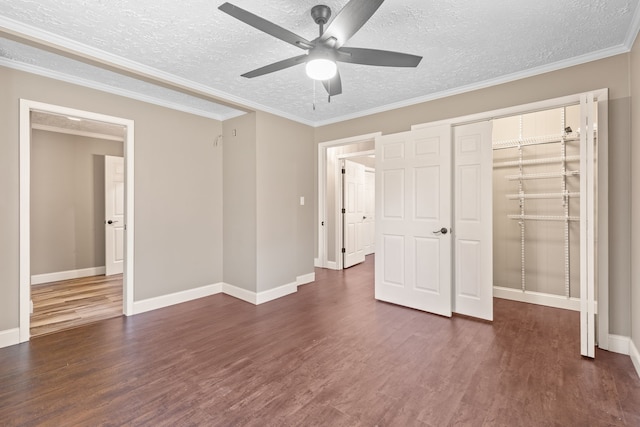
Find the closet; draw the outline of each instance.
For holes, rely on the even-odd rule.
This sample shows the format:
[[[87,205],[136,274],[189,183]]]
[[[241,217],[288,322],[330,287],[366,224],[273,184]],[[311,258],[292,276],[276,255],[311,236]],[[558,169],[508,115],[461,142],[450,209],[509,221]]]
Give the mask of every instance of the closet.
[[[580,311],[580,104],[497,119],[493,121],[492,145],[493,151],[493,204],[494,296]]]

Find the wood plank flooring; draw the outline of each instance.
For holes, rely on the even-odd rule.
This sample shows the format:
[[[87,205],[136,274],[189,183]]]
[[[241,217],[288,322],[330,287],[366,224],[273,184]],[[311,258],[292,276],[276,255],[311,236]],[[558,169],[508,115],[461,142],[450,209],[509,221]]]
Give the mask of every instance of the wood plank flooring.
[[[122,315],[122,274],[108,276],[101,275],[35,285],[32,286],[31,293],[34,309],[31,319],[30,334],[34,337],[67,329]]]
[[[365,263],[341,272],[316,269],[316,282],[303,286],[294,294],[256,307],[222,294],[130,317],[120,317],[33,339],[28,343],[0,349],[0,425],[7,426],[367,426],[640,426],[640,382],[627,356],[597,350],[596,360],[580,358],[578,313],[496,299],[493,324],[460,317],[449,319],[373,300],[373,261],[369,256]]]

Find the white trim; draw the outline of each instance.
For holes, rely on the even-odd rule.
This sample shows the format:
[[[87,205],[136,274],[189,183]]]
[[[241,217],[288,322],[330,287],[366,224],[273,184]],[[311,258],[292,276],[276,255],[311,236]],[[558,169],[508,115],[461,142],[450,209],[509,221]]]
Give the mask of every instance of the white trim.
[[[226,283],[222,283],[222,292],[228,295],[255,305],[259,305],[285,296],[297,292],[298,283],[295,282],[287,284],[258,293],[251,291]],[[303,278],[307,276],[299,276]]]
[[[623,45],[619,45],[611,48],[605,49],[565,60],[488,80],[423,96],[385,105],[371,109],[329,119],[315,122],[313,127],[319,127],[367,116],[393,110],[428,102],[495,86],[571,67],[621,54],[628,53],[630,49]]]
[[[635,12],[628,30],[627,35],[623,44],[629,51],[631,50],[640,30],[640,7],[636,6]]]
[[[217,294],[222,292],[223,284],[219,283],[178,292],[166,295],[151,298],[134,302],[134,314],[138,314],[166,307],[205,297]]]
[[[297,292],[297,282],[286,284],[278,287],[261,292],[257,293],[256,298],[256,303],[257,305],[265,303]]]
[[[11,346],[20,343],[20,329],[18,328],[11,329],[0,331],[0,348]]]
[[[314,258],[314,267],[321,268],[323,268],[322,262],[320,258]]]
[[[580,311],[580,298],[571,298],[567,299],[565,296],[529,291],[523,291],[520,289],[493,286],[493,296],[499,298],[515,301],[540,305],[575,311]]]
[[[38,111],[76,117],[124,126],[126,130],[126,136],[123,145],[125,160],[125,222],[126,226],[125,237],[125,267],[123,281],[123,314],[128,315],[133,314],[134,279],[134,180],[134,124],[132,120],[24,99],[20,99],[19,166],[19,204],[20,208],[19,239],[20,243],[19,256],[19,320],[20,342],[28,341],[30,337],[31,276],[30,249],[30,181],[31,159],[31,111]]]
[[[204,96],[208,100],[232,108],[238,109],[253,110],[257,109],[314,127],[314,123],[288,113],[250,101],[229,93],[214,89],[210,87],[139,63],[79,42],[23,23],[0,15],[0,33],[4,32],[13,36],[20,42],[28,42],[36,47],[57,50],[63,53],[96,62],[107,68],[112,68],[125,73],[131,74],[140,79],[154,82],[158,84],[188,91]]]
[[[244,301],[256,305],[257,303],[257,295],[255,292],[244,289],[227,283],[222,283],[222,292],[225,294]]]
[[[630,354],[630,347],[631,341],[630,337],[610,334],[608,338],[609,347],[608,350],[609,351],[621,354],[628,355]]]
[[[221,121],[240,116],[247,113],[237,110],[232,113],[222,115],[172,102],[130,90],[124,89],[76,76],[40,67],[33,65],[14,61],[4,58],[0,58],[0,65],[13,69],[80,86],[89,88],[108,93],[175,110],[203,117],[210,118]]]
[[[32,129],[53,132],[66,134],[86,137],[107,140],[123,142],[125,137],[122,137],[94,132],[88,132],[74,129],[64,128],[56,126],[47,125],[39,124],[32,124]]]
[[[633,341],[634,340],[630,340],[629,347],[629,354],[636,371],[637,375],[640,377],[640,352]]]
[[[334,270],[338,270],[338,261],[334,262],[328,261],[327,247],[327,227],[320,224],[324,221],[327,225],[326,198],[327,162],[327,148],[341,146],[373,140],[377,137],[382,135],[382,132],[371,133],[322,142],[318,143],[318,220],[317,224],[318,230],[318,262],[316,266],[322,268],[326,268]],[[336,255],[339,261],[341,257],[337,248]],[[336,221],[336,232],[340,224]],[[340,243],[336,240],[336,247]]]
[[[34,285],[72,279],[101,275],[105,275],[105,266],[100,266],[98,267],[93,267],[89,268],[72,270],[57,272],[34,275],[31,276],[31,285]]]
[[[299,276],[296,278],[297,286],[299,286],[311,283],[315,281],[315,272],[314,272]]]

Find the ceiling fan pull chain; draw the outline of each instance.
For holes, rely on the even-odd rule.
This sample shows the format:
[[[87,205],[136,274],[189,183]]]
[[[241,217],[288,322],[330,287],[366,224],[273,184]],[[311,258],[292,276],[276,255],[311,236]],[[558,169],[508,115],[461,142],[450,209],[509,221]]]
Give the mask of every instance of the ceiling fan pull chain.
[[[313,111],[317,110],[316,109],[316,102],[315,104],[316,96],[316,81],[314,80],[312,80],[313,90]]]

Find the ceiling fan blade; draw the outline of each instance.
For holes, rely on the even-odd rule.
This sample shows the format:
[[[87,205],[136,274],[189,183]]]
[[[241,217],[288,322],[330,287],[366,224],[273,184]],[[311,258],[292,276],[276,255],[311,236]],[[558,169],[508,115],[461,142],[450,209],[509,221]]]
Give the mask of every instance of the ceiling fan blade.
[[[321,43],[327,44],[330,39],[336,39],[330,47],[339,48],[344,44],[367,22],[385,0],[352,0],[343,7],[343,8],[331,22],[319,39]]]
[[[308,50],[313,47],[311,42],[296,34],[277,25],[239,7],[233,5],[227,2],[218,7],[220,10],[241,21],[255,28],[281,40],[300,48]]]
[[[242,73],[242,77],[251,78],[257,77],[263,75],[288,68],[304,62],[308,55],[304,54],[298,56],[279,61],[243,74]]]
[[[377,66],[400,67],[417,67],[423,57],[414,55],[391,51],[387,51],[374,49],[358,48],[343,47],[338,50],[349,55],[337,55],[335,60],[342,62]]]
[[[338,71],[336,71],[336,75],[331,79],[322,82],[328,94],[332,96],[338,95],[342,93],[342,88],[340,75]]]

